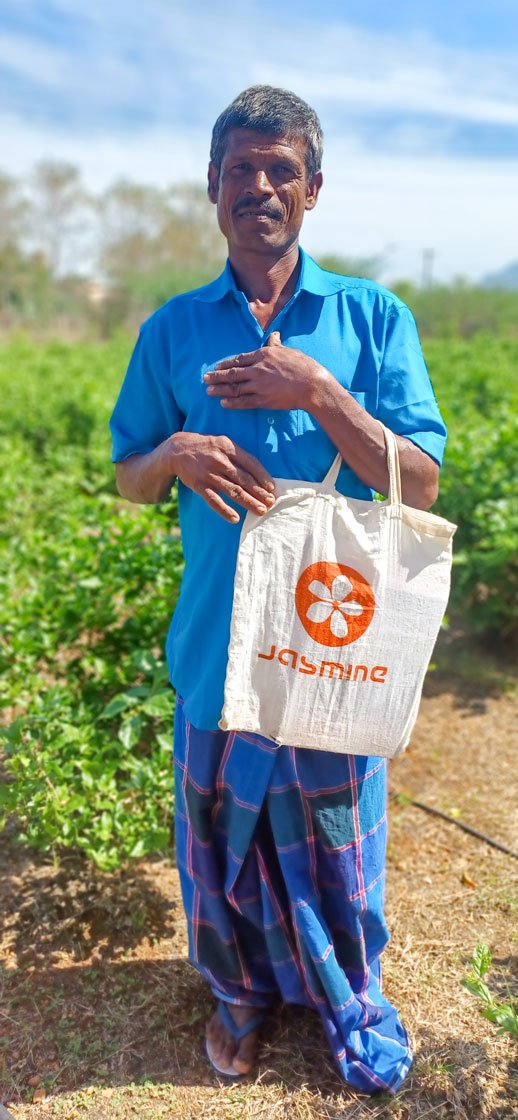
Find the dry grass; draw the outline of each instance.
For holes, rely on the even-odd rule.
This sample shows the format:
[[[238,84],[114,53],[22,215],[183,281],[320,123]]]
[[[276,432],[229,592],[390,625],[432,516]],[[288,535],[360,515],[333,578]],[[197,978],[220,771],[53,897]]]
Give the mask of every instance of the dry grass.
[[[163,861],[147,861],[123,875],[101,876],[71,863],[58,866],[6,845],[0,891],[4,917],[0,1067],[0,1095],[18,1120],[158,1120],[159,1116],[192,1120],[419,1120],[434,1118],[461,1120],[510,1120],[518,1110],[511,1083],[511,1041],[480,1016],[475,1000],[459,986],[468,958],[479,940],[491,944],[494,962],[488,984],[503,997],[513,981],[513,899],[518,863],[410,805],[392,805],[387,907],[393,938],[385,957],[385,988],[400,1010],[414,1040],[416,1058],[412,1073],[397,1097],[361,1098],[338,1080],[316,1017],[309,1011],[287,1007],[271,1023],[255,1079],[230,1085],[215,1077],[203,1057],[203,1026],[209,1003],[206,987],[186,962],[184,924],[175,870]],[[507,844],[517,843],[512,817],[515,786],[513,730],[517,706],[512,697],[445,692],[434,686],[423,704],[411,751],[392,768],[392,785],[463,818]]]

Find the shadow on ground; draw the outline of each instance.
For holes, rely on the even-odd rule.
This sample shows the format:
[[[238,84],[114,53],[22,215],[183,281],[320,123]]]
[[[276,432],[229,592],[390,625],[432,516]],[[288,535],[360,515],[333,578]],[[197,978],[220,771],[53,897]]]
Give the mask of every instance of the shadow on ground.
[[[173,958],[144,963],[102,963],[99,967],[41,965],[4,974],[3,1007],[8,1009],[10,1041],[0,1085],[0,1098],[6,1101],[31,1101],[37,1085],[52,1095],[89,1088],[121,1087],[139,1083],[151,1086],[166,1083],[177,1087],[217,1086],[218,1081],[204,1058],[204,1024],[210,1002],[206,985],[184,959]],[[424,1114],[459,1120],[512,1120],[518,1101],[512,1095],[512,1068],[496,1087],[492,1082],[490,1061],[484,1044],[465,1039],[437,1037],[431,1032],[421,1031],[416,1041],[416,1059],[410,1078],[397,1098],[402,1109],[397,1116],[422,1115],[412,1111],[417,1097]],[[317,1016],[308,1010],[283,1007],[271,1022],[271,1036],[263,1045],[258,1072],[263,1088],[277,1084],[294,1093],[302,1086],[328,1104],[328,1117],[347,1117],[351,1100],[331,1061]],[[343,1113],[335,1111],[337,1098],[344,1090],[349,1103]],[[377,1118],[380,1114],[379,1097],[370,1102]],[[369,1101],[363,1102],[362,1115],[371,1112]],[[387,1116],[393,1115],[387,1101]]]
[[[481,637],[467,631],[461,620],[457,619],[446,629],[441,630],[432,656],[431,664],[424,682],[423,695],[430,698],[439,697],[445,693],[453,693],[457,707],[467,716],[485,714],[488,700],[508,691],[516,682],[516,650],[502,643],[498,635]]]
[[[176,872],[169,860],[148,860],[119,873],[104,874],[69,856],[59,865],[4,838],[0,860],[0,905],[3,916],[3,949],[0,967],[0,1101],[29,1101],[40,1089],[53,1094],[93,1086],[124,1085],[141,1081],[168,1082],[178,1085],[211,1084],[215,1079],[204,1055],[204,1025],[213,1000],[207,986],[186,960],[185,925]],[[330,1058],[317,1015],[300,1008],[284,1008],[274,1020],[270,1044],[265,1045],[261,1071],[266,1082],[280,1078],[320,1089],[327,1077],[335,1094],[342,1085]]]
[[[24,1102],[94,1087],[108,1090],[113,1087],[174,1085],[187,1094],[190,1087],[205,1086],[211,1099],[219,1085],[204,1056],[204,1027],[211,1001],[207,987],[186,959],[185,925],[176,871],[168,859],[148,859],[118,873],[104,874],[69,856],[58,864],[21,846],[3,833],[0,854],[0,912],[2,916],[0,984],[0,1101]],[[434,1013],[436,994],[422,991],[426,1019],[415,1029],[416,1060],[412,1074],[394,1103],[360,1101],[346,1090],[330,1058],[318,1017],[306,1009],[282,1008],[266,1029],[256,1088],[277,1086],[295,1094],[303,1087],[324,1105],[328,1120],[371,1115],[406,1120],[429,1116],[459,1120],[510,1120],[518,1112],[518,1101],[512,1097],[512,1072],[504,1057],[494,1069],[494,1026],[487,1024],[487,1045],[481,1040],[477,1012],[456,1031],[444,999],[437,1014],[437,1032],[427,1029]],[[503,997],[511,961],[495,958],[494,991]],[[415,935],[415,911],[401,927],[399,937]],[[405,885],[419,903],[420,895],[407,876]],[[451,1023],[451,1037],[444,1036],[445,1022]],[[445,914],[437,927],[444,937]],[[412,864],[418,867],[419,845]]]
[[[517,1116],[518,1102],[518,1090],[515,1067],[510,1062],[498,1085],[492,1084],[492,1062],[485,1044],[471,1040],[452,1037],[438,1039],[431,1031],[422,1030],[417,1041],[417,1051],[414,1066],[405,1090],[410,1095],[418,1093],[425,1098],[430,1107],[430,1114],[443,1118],[451,1117],[455,1120],[469,1120],[481,1116],[486,1120],[512,1120]]]
[[[88,960],[95,951],[102,958],[112,958],[114,954],[130,950],[141,943],[144,931],[149,941],[158,940],[174,933],[177,902],[166,896],[159,885],[165,861],[156,860],[157,882],[153,881],[148,869],[154,865],[152,860],[146,861],[147,875],[143,874],[137,863],[115,874],[104,874],[77,858],[64,856],[57,866],[45,857],[16,844],[15,838],[9,846],[12,860],[6,861],[2,886],[2,907],[4,920],[10,927],[10,951],[19,966],[58,961],[63,950],[76,962]]]

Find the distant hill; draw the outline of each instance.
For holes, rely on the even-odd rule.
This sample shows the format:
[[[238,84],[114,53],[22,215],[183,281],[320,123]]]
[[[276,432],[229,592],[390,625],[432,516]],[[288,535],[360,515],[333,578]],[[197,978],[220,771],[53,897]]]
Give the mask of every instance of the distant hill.
[[[481,286],[488,288],[496,288],[510,290],[518,290],[518,261],[515,261],[496,272],[488,274],[481,279]]]

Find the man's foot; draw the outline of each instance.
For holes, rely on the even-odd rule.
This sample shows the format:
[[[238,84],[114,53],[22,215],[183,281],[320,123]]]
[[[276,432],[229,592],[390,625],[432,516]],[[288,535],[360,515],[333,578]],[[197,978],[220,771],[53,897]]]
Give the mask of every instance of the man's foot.
[[[259,1041],[259,1033],[264,1014],[260,1008],[243,1005],[230,1004],[220,1001],[215,1012],[207,1024],[206,1033],[206,1045],[208,1058],[217,1071],[227,1076],[236,1077],[247,1074],[251,1071],[256,1059]]]

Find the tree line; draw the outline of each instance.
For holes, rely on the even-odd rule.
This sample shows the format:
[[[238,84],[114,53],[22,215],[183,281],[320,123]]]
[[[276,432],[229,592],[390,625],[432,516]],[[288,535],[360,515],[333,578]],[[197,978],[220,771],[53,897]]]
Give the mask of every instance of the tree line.
[[[124,324],[133,327],[172,295],[207,282],[220,270],[225,258],[225,243],[217,227],[213,210],[202,184],[182,183],[161,188],[120,178],[98,194],[87,189],[77,166],[63,161],[45,160],[38,162],[23,181],[0,171],[0,329],[70,330],[74,333],[107,336]],[[413,309],[423,335],[469,336],[481,330],[515,335],[518,329],[518,293],[483,289],[460,280],[452,285],[417,286],[403,281],[393,287]],[[383,256],[352,258],[329,255],[318,259],[324,267],[342,273],[377,280],[384,264]]]
[[[24,182],[0,172],[0,319],[3,326],[43,323],[49,319],[96,325],[106,334],[119,324],[149,310],[186,287],[205,282],[220,268],[225,256],[225,248],[203,187],[189,183],[160,188],[120,179],[98,194],[87,190],[77,167],[69,163],[46,160],[38,163]]]

